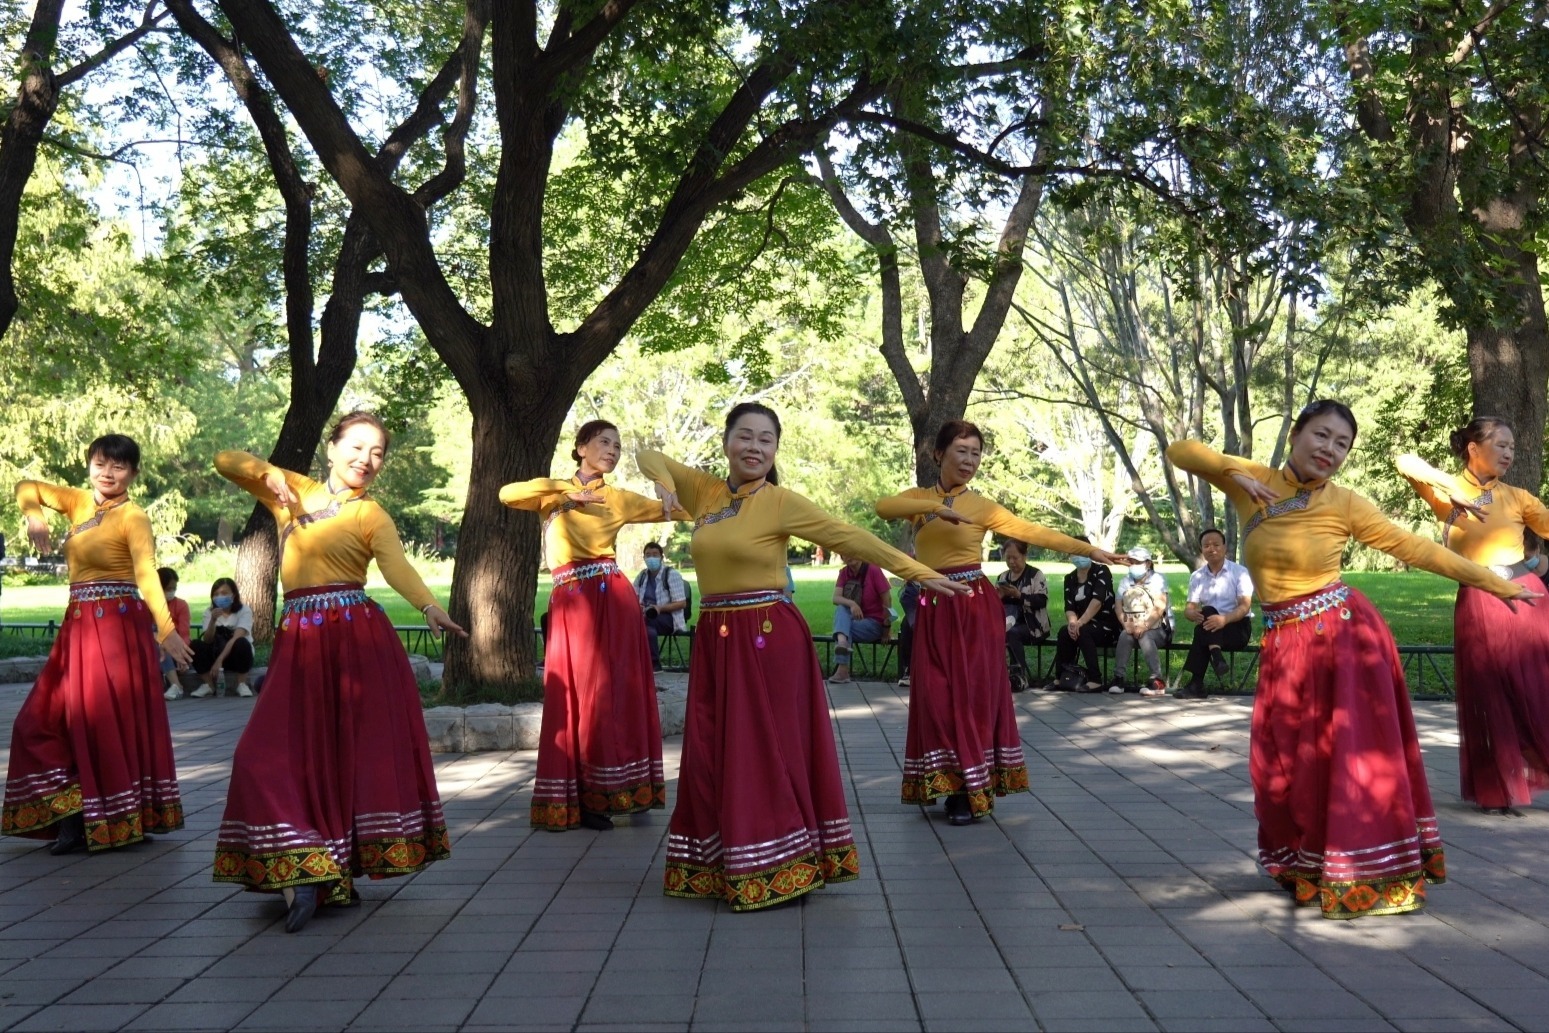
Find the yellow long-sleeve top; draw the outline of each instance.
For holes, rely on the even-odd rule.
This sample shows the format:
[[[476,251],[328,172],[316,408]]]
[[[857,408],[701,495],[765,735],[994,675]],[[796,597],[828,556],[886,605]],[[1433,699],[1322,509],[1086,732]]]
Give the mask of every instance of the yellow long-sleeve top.
[[[784,590],[788,538],[794,536],[877,565],[911,581],[935,579],[943,576],[865,531],[830,517],[807,499],[787,489],[761,482],[754,489],[733,492],[725,480],[676,462],[656,451],[641,451],[636,462],[647,477],[676,492],[682,508],[694,522],[691,549],[702,594],[708,596],[772,589]]]
[[[498,494],[502,503],[512,508],[538,512],[545,522],[546,555],[551,569],[572,562],[614,557],[617,532],[626,524],[664,522],[663,509],[659,501],[608,484],[600,478],[584,483],[578,475],[566,480],[540,478],[504,485]],[[604,503],[579,504],[567,498],[569,494],[588,490],[602,496]]]
[[[940,569],[979,565],[986,529],[1024,541],[1035,546],[1063,553],[1091,556],[1097,551],[1093,545],[1019,518],[1004,507],[963,486],[946,493],[938,486],[931,488],[910,488],[897,495],[877,501],[875,511],[885,519],[908,519],[916,526],[915,551],[920,561]],[[963,515],[971,523],[961,524],[937,517],[935,511],[944,505]]]
[[[1462,476],[1454,476],[1432,467],[1417,455],[1407,454],[1396,459],[1397,471],[1408,481],[1441,521],[1445,546],[1467,559],[1485,566],[1510,565],[1522,560],[1524,552],[1522,537],[1524,527],[1549,538],[1549,509],[1532,493],[1495,479],[1481,486]],[[1481,522],[1456,509],[1449,500],[1454,497],[1463,499],[1483,508],[1487,520]],[[1437,485],[1445,486],[1445,492],[1438,490]]]
[[[177,631],[157,574],[153,534],[148,517],[138,505],[125,499],[98,506],[94,492],[30,480],[19,482],[14,495],[24,516],[45,521],[44,507],[64,514],[71,526],[62,543],[72,583],[111,581],[135,583],[156,624],[158,641],[164,641]]]
[[[391,516],[364,493],[344,489],[337,493],[304,475],[280,468],[243,451],[222,451],[215,459],[216,471],[256,497],[274,515],[282,540],[281,577],[287,591],[333,584],[366,584],[368,564],[373,558],[390,586],[419,610],[437,601],[408,562]],[[290,506],[279,505],[264,479],[277,470],[298,501]]]
[[[1243,526],[1243,559],[1263,599],[1271,604],[1312,593],[1340,579],[1343,548],[1351,537],[1403,561],[1506,599],[1520,592],[1516,585],[1428,540],[1395,526],[1362,496],[1325,480],[1301,483],[1286,470],[1274,469],[1239,457],[1219,454],[1198,441],[1175,441],[1167,450],[1167,459],[1180,469],[1200,476],[1224,492],[1237,510]],[[1232,478],[1239,473],[1273,488],[1278,500],[1266,506],[1252,500]]]

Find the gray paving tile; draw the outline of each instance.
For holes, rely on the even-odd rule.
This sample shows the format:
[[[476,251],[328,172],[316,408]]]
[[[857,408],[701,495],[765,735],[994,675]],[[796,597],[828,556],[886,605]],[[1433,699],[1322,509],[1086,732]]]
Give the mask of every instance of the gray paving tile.
[[[273,1001],[261,1005],[246,1017],[235,1029],[247,1033],[294,1033],[298,1030],[313,1029],[344,1029],[367,1006],[365,1001],[340,1000],[326,1001]]]
[[[259,1006],[254,1002],[163,1002],[144,1011],[133,1021],[122,1027],[127,1030],[225,1031],[238,1024]]]
[[[15,1023],[9,1028],[26,1033],[49,1031],[104,1031],[117,1030],[149,1006],[143,1003],[127,1003],[121,1004],[56,1004],[39,1010]]]

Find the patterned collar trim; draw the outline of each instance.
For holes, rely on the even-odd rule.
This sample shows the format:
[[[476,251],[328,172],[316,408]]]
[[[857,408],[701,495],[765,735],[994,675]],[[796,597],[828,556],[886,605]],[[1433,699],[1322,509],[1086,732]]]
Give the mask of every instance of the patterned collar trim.
[[[127,494],[114,499],[96,503],[97,507],[93,515],[86,520],[68,530],[59,543],[60,548],[73,537],[99,526],[107,513],[125,504],[129,501]],[[96,502],[96,495],[93,491],[93,501]]]

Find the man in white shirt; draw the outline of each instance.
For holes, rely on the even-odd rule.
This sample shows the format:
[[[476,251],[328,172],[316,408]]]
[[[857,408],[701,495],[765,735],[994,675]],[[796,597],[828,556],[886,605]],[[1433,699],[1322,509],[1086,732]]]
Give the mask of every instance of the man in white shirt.
[[[1226,558],[1226,544],[1223,532],[1211,527],[1200,534],[1199,546],[1206,563],[1191,574],[1184,616],[1197,627],[1183,667],[1190,680],[1175,693],[1177,698],[1205,698],[1210,694],[1203,683],[1207,661],[1223,677],[1229,668],[1222,650],[1236,651],[1246,646],[1251,635],[1251,601],[1254,590],[1250,575],[1244,566]]]
[[[645,569],[634,579],[634,585],[643,613],[654,670],[661,671],[659,636],[686,632],[687,591],[682,576],[678,571],[665,565],[662,545],[649,541],[644,548]]]

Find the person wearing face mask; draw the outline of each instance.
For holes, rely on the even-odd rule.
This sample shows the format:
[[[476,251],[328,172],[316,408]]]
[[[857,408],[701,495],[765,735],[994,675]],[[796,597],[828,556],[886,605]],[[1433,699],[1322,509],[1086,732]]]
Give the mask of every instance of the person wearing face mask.
[[[959,598],[921,600],[909,664],[912,681],[901,797],[903,802],[928,806],[945,797],[948,822],[964,826],[991,813],[996,797],[1030,790],[1011,693],[1004,635],[1004,615],[998,592],[981,570],[979,557],[988,530],[1045,548],[1088,556],[1100,562],[1120,562],[1123,558],[1018,517],[967,487],[980,465],[984,442],[982,432],[972,423],[954,419],[938,429],[934,454],[940,470],[938,484],[930,488],[913,488],[875,503],[876,513],[885,519],[908,519],[914,526],[916,556],[970,591]]]
[[[1278,469],[1214,451],[1197,441],[1176,441],[1167,450],[1168,461],[1222,490],[1243,522],[1243,559],[1261,596],[1264,626],[1250,740],[1250,775],[1254,789],[1260,865],[1301,905],[1319,907],[1326,919],[1397,913],[1424,907],[1427,883],[1445,881],[1445,858],[1399,657],[1388,627],[1366,597],[1341,581],[1341,560],[1350,538],[1504,600],[1532,601],[1542,595],[1393,525],[1366,499],[1331,482],[1356,441],[1356,418],[1344,404],[1322,399],[1305,407],[1292,424],[1286,464]]]
[[[155,702],[161,682],[156,642],[180,668],[188,663],[191,649],[179,635],[157,576],[151,522],[127,494],[139,470],[140,448],[130,437],[112,433],[95,439],[86,451],[89,490],[29,480],[18,483],[15,496],[38,554],[53,552],[44,508],[63,514],[70,526],[61,543],[70,572],[70,599],[45,666],[21,706],[13,725],[3,803],[0,807],[0,834],[53,841],[49,852],[59,855],[86,849],[95,852],[141,842],[150,834],[183,828],[184,818],[165,705]]]
[[[1487,594],[1465,584],[1458,589],[1454,617],[1455,693],[1460,736],[1459,765],[1462,797],[1491,814],[1515,814],[1514,807],[1530,805],[1533,792],[1549,786],[1549,615],[1527,607],[1512,613]],[[1549,510],[1534,493],[1503,482],[1514,460],[1514,433],[1507,421],[1486,416],[1452,432],[1450,444],[1463,469],[1456,476],[1434,468],[1415,455],[1401,455],[1396,462],[1398,470],[1439,518],[1446,548],[1534,591],[1544,592],[1543,569],[1525,555],[1525,536],[1549,534]]]
[[[236,583],[232,578],[220,578],[211,587],[211,607],[205,609],[201,637],[193,643],[193,668],[205,682],[191,694],[193,698],[208,698],[217,694],[217,687],[224,673],[235,676],[235,693],[244,698],[254,696],[247,681],[254,662],[252,646],[252,611],[242,603]]]
[[[1115,607],[1116,600],[1111,573],[1106,566],[1093,563],[1087,555],[1073,554],[1069,557],[1073,570],[1065,576],[1063,585],[1064,621],[1056,636],[1055,665],[1057,677],[1047,688],[1092,693],[1102,691],[1098,649],[1115,644],[1121,630]],[[1074,663],[1079,650],[1082,661],[1080,667]],[[1089,541],[1083,534],[1076,539],[1085,543]]]
[[[687,587],[680,573],[675,569],[665,565],[662,545],[653,541],[644,546],[644,569],[635,577],[634,588],[644,619],[653,672],[662,670],[660,655],[660,636],[682,634],[687,631]],[[652,500],[653,511],[659,514],[660,506]]]
[[[1129,571],[1116,589],[1116,608],[1122,629],[1115,644],[1115,668],[1110,693],[1127,692],[1126,678],[1133,650],[1138,646],[1148,669],[1148,682],[1138,690],[1142,696],[1152,697],[1166,695],[1166,682],[1162,675],[1160,651],[1171,640],[1172,616],[1167,586],[1164,577],[1155,570],[1149,549],[1131,549]]]
[[[662,522],[660,502],[606,483],[605,477],[616,469],[622,446],[617,426],[598,418],[580,426],[571,455],[578,468],[572,478],[538,478],[503,486],[499,498],[509,507],[538,513],[544,520],[546,553],[553,575],[544,675],[544,703],[530,820],[531,827],[557,832],[581,828],[604,832],[613,829],[613,818],[665,807],[666,793],[660,724],[652,669],[654,656],[631,584],[618,569],[615,554],[617,532],[627,524]],[[660,598],[658,611],[673,604]]]
[[[263,691],[254,705],[233,757],[227,801],[216,841],[213,880],[285,896],[287,933],[302,930],[322,903],[346,908],[358,900],[352,882],[362,875],[378,878],[411,874],[450,856],[450,838],[437,789],[418,686],[401,642],[384,610],[364,592],[371,560],[392,588],[421,611],[431,633],[467,634],[444,611],[408,561],[391,517],[366,493],[384,463],[390,438],[382,421],[372,413],[352,412],[337,421],[327,440],[328,473],[323,483],[239,451],[220,452],[215,461],[216,471],[256,497],[277,520],[285,595]]]
[[[160,567],[157,572],[178,635],[184,643],[191,643],[191,612],[187,602],[176,597],[179,581],[176,571],[169,567]],[[166,651],[162,650],[161,669],[166,687],[164,694],[166,700],[180,699],[184,693],[178,674],[176,662]]]
[[[776,484],[775,462],[781,435],[779,417],[764,404],[739,403],[727,416],[722,441],[729,472],[723,477],[679,464],[652,450],[637,455],[640,470],[657,484],[664,514],[685,510],[694,523],[691,549],[702,595],[690,671],[677,800],[669,825],[664,893],[678,898],[726,900],[734,911],[751,911],[786,903],[828,883],[859,878],[859,854],[850,825],[823,677],[807,622],[783,594],[789,537],[796,536],[919,581],[928,592],[955,595],[965,590],[864,531],[830,517],[800,495]]]
[[[1197,627],[1182,669],[1190,680],[1175,694],[1177,698],[1198,699],[1209,697],[1203,677],[1208,662],[1222,678],[1230,668],[1222,651],[1238,651],[1247,645],[1251,634],[1253,583],[1246,568],[1227,558],[1225,536],[1219,529],[1208,528],[1199,535],[1199,546],[1205,562],[1190,575],[1184,616]]]

